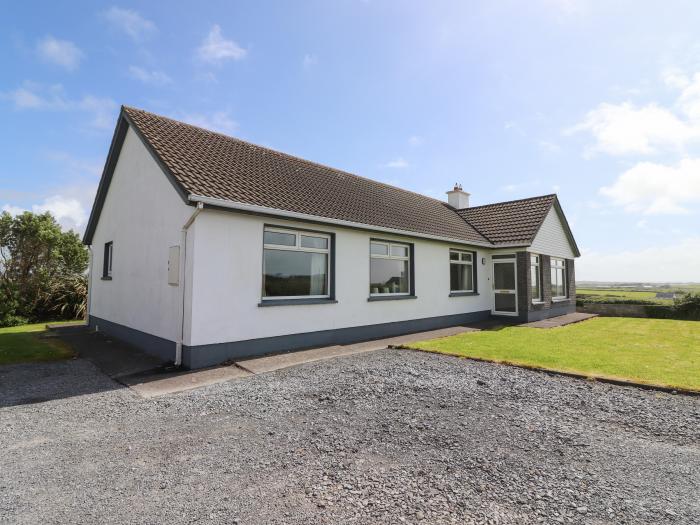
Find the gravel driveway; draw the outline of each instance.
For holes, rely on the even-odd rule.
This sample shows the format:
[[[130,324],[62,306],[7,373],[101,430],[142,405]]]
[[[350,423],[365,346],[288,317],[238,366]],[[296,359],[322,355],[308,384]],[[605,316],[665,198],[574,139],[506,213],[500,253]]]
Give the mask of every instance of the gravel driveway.
[[[114,383],[84,360],[0,368],[0,522],[17,523],[504,523],[700,523],[700,399],[588,382],[500,366],[411,351],[385,350],[301,366],[147,401]]]

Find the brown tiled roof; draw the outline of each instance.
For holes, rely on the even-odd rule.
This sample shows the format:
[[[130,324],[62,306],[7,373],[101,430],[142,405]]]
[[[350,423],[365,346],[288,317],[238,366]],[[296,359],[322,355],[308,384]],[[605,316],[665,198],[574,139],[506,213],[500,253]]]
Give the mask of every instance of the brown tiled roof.
[[[134,108],[123,107],[84,238],[86,245],[91,243],[128,125],[133,126],[158,159],[178,191],[186,201],[190,195],[331,219],[396,230],[488,246],[510,245],[525,246],[531,243],[553,204],[561,214],[556,195],[550,195],[458,210],[441,201],[233,138]]]
[[[429,235],[488,244],[487,240],[453,211],[447,204],[432,198],[331,168],[134,108],[124,107],[124,111],[186,193],[241,203]]]
[[[549,195],[473,207],[457,210],[457,213],[474,227],[494,244],[531,244],[547,214],[556,200],[556,194]]]

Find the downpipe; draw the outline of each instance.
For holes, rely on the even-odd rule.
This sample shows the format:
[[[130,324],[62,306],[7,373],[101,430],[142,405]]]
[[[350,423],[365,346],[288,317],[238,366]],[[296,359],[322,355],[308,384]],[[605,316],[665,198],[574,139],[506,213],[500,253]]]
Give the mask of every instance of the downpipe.
[[[179,368],[182,364],[182,347],[184,338],[185,324],[185,291],[187,271],[186,272],[187,258],[187,234],[189,229],[204,207],[204,203],[198,202],[194,211],[181,230],[181,246],[180,291],[179,333],[177,338],[174,365]]]

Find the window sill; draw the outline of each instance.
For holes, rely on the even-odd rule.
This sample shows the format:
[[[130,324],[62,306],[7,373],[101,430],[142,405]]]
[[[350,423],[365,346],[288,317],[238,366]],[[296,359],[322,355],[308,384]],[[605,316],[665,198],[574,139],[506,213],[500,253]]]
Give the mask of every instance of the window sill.
[[[311,299],[278,299],[262,300],[258,305],[258,307],[280,306],[293,305],[306,305],[329,304],[335,304],[339,301],[329,298],[315,298]]]
[[[552,298],[552,302],[555,303],[564,302],[569,300],[569,298],[567,297],[563,297],[559,298]]]
[[[396,300],[413,299],[417,299],[417,296],[413,295],[388,295],[386,296],[372,296],[368,297],[367,302],[381,301]]]
[[[478,292],[468,291],[455,291],[449,293],[449,297],[473,296],[478,296],[479,294]]]
[[[547,302],[539,300],[541,301],[532,301],[532,304],[535,305],[542,305],[547,304],[545,303]]]
[[[112,279],[112,277],[110,276],[103,276],[102,275],[101,280],[107,281],[111,281]]]

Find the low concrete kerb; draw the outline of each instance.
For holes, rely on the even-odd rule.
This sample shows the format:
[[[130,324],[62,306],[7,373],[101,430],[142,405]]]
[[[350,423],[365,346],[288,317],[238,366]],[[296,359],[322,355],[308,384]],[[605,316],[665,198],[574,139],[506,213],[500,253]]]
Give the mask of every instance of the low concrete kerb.
[[[653,384],[641,383],[627,380],[611,378],[603,376],[594,376],[572,372],[563,371],[503,361],[491,360],[482,358],[466,356],[461,356],[429,350],[413,348],[405,345],[390,345],[389,348],[395,349],[417,351],[431,353],[450,357],[470,360],[480,362],[504,365],[522,369],[554,375],[586,380],[628,387],[633,387],[646,390],[658,391],[675,395],[679,394],[696,397],[700,397],[700,390],[686,389]]]

